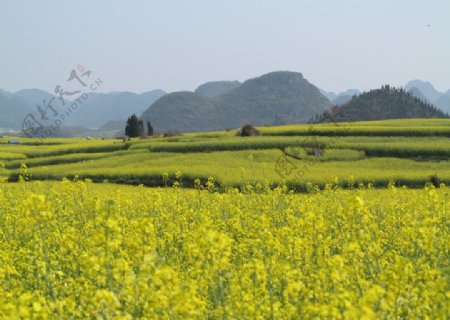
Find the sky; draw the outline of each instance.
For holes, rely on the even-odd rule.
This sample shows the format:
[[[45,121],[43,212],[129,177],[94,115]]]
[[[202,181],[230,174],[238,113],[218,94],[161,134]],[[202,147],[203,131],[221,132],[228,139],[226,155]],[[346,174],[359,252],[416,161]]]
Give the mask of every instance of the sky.
[[[82,65],[103,81],[101,92],[130,91],[138,93],[155,89],[162,89],[169,92],[194,89],[203,82],[221,80],[246,80],[272,71],[285,70],[299,72],[309,81],[323,90],[338,92],[351,88],[366,90],[377,88],[384,84],[403,86],[408,80],[419,79],[430,81],[439,91],[450,90],[450,1],[446,0],[230,0],[127,0],[86,0],[68,1],[46,0],[0,0],[0,88],[12,92],[26,88],[39,88],[50,92],[69,77],[69,72],[78,65]]]

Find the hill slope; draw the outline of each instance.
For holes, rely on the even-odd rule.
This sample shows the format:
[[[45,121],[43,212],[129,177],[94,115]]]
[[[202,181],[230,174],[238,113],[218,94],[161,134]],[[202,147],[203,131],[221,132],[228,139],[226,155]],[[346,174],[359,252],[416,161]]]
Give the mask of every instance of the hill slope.
[[[27,104],[31,107],[35,108],[38,105],[43,105],[44,100],[48,102],[49,101],[53,98],[55,97],[55,96],[45,91],[38,89],[23,89],[14,93],[14,97],[17,97],[21,99]],[[65,97],[65,101],[70,100]]]
[[[255,125],[301,123],[305,122],[315,114],[323,112],[330,107],[330,102],[320,93],[318,88],[308,82],[300,73],[290,72],[273,72],[268,74],[249,80],[227,93],[218,96],[206,97],[197,93],[187,92],[180,92],[169,94],[156,101],[151,107],[142,114],[143,119],[151,121],[156,131],[175,130],[186,132],[221,130],[239,127],[246,123],[251,123]]]
[[[168,130],[181,131],[206,131],[213,127],[216,128],[221,124],[217,109],[216,109],[212,100],[192,92],[183,91],[169,94],[164,96],[158,100],[147,110],[142,115],[145,121],[150,121],[156,131],[161,132]]]
[[[165,94],[165,92],[161,90],[155,90],[139,94],[128,92],[114,92],[106,94],[100,93],[91,93],[88,98],[77,110],[69,120],[70,125],[80,126],[90,128],[97,128],[105,124],[110,121],[123,120],[128,118],[132,113],[140,114],[145,110],[155,101]]]
[[[94,93],[90,93],[88,99],[83,102],[76,111],[71,114],[62,125],[90,128],[97,128],[111,121],[124,120],[133,113],[140,114],[145,110],[155,101],[166,93],[161,90],[153,90],[139,94],[128,92]],[[39,114],[35,106],[42,105],[44,100],[48,102],[53,98],[56,99],[54,95],[38,89],[26,89],[11,93],[0,89],[0,128],[7,129],[21,129],[22,122],[27,113],[31,112],[35,117],[39,118]],[[70,103],[70,99],[65,99],[66,103]]]
[[[334,108],[331,112],[333,120],[338,122],[359,121],[391,119],[414,118],[444,118],[448,117],[444,112],[429,104],[419,99],[403,89],[398,89],[384,85],[381,89],[372,90],[364,93],[358,96],[353,97],[349,102],[339,107]],[[326,112],[312,122],[331,122],[330,112]]]
[[[22,125],[22,122],[28,113],[32,110],[30,106],[24,101],[18,97],[11,95],[9,97],[2,94],[0,94],[0,128],[5,129],[20,129]]]

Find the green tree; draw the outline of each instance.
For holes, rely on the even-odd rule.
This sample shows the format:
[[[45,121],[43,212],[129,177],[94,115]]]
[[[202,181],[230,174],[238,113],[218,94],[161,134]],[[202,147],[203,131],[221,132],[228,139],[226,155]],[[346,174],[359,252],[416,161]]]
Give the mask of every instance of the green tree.
[[[125,130],[125,133],[129,138],[142,136],[143,132],[144,132],[143,127],[143,123],[142,119],[140,119],[134,114],[128,118]]]

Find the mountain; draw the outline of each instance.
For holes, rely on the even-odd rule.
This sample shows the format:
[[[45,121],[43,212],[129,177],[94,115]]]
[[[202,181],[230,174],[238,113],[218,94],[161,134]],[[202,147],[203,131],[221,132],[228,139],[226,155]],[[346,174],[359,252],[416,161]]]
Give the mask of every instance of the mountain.
[[[161,132],[168,130],[175,130],[185,132],[220,130],[240,127],[244,124],[263,125],[297,123],[303,123],[316,114],[327,110],[330,106],[330,102],[320,93],[319,89],[304,79],[301,73],[279,71],[266,74],[256,78],[248,80],[227,93],[210,97],[193,92],[177,92],[166,95],[159,99],[146,111],[142,115],[145,121],[150,120],[156,131]]]
[[[98,129],[98,130],[103,131],[117,131],[121,129],[124,130],[127,121],[125,120],[116,120],[114,121],[110,121],[105,124],[99,128]]]
[[[285,123],[299,123],[307,121],[308,117],[312,114],[325,110],[330,106],[330,102],[320,93],[319,89],[304,79],[301,73],[279,71],[266,74],[259,77],[245,81],[243,84],[228,94],[224,95],[220,97],[220,112],[224,118],[231,117],[227,127],[239,127],[248,122],[258,125],[272,124],[275,121],[281,118],[285,119]]]
[[[14,96],[19,98],[21,99],[31,107],[35,107],[38,105],[43,105],[43,101],[49,102],[51,98],[55,98],[55,96],[45,91],[37,89],[24,89],[14,93]],[[66,97],[64,97],[67,101]]]
[[[449,114],[450,114],[450,90],[447,91],[447,92],[442,95],[441,96],[438,100],[436,100],[434,104],[445,112]]]
[[[150,121],[157,132],[161,132],[169,130],[180,131],[206,131],[215,128],[221,127],[222,122],[215,104],[215,100],[200,95],[193,92],[184,91],[171,93],[164,96],[158,100],[147,110],[142,114],[142,118],[146,121]]]
[[[155,89],[157,90],[153,90],[149,91],[139,94],[140,99],[141,99],[144,101],[151,101],[151,102],[147,107],[153,103],[155,101],[161,97],[166,94],[166,92],[160,89]],[[128,119],[128,116],[127,117]]]
[[[356,89],[349,89],[340,93],[328,92],[324,90],[320,89],[320,92],[329,100],[335,105],[341,105],[351,100],[352,96],[361,94],[360,93],[360,91]]]
[[[361,94],[361,92],[357,89],[346,89],[348,90],[339,93],[338,96],[338,97],[341,96],[352,96]]]
[[[404,87],[406,91],[410,91],[414,87],[418,89],[424,96],[428,101],[432,103],[436,101],[442,94],[442,93],[436,90],[433,85],[429,82],[416,79],[416,80],[409,81]]]
[[[332,103],[335,105],[342,105],[346,103],[351,100],[353,96],[359,95],[361,92],[357,89],[349,89],[347,90],[342,92],[338,94],[336,98],[332,100]]]
[[[55,98],[54,96],[44,91],[37,89],[26,89],[11,93],[0,89],[0,127],[4,129],[9,129],[18,130],[22,129],[22,124],[26,116],[31,113],[36,121],[41,121],[40,115],[35,108],[39,105],[43,106],[44,100],[48,103],[51,98]]]
[[[403,89],[399,89],[387,86],[384,86],[380,89],[373,90],[364,93],[358,96],[354,96],[349,102],[341,106],[333,108],[313,120],[313,122],[329,122],[332,120],[337,122],[358,121],[410,118],[445,118],[449,116],[430,104],[423,101],[415,97],[410,93]]]
[[[138,94],[127,92],[95,93],[90,93],[86,100],[79,99],[83,102],[77,106],[79,107],[68,116],[62,124],[62,126],[68,126],[90,128],[96,128],[101,126],[109,121],[120,120],[124,121],[133,113],[140,114],[150,106],[155,101],[166,93],[161,90],[154,90]],[[40,115],[36,108],[38,105],[43,106],[43,101],[49,102],[52,98],[57,99],[57,97],[47,92],[37,89],[26,89],[11,93],[0,89],[0,128],[7,129],[20,129],[25,116],[30,112],[39,122]],[[63,97],[67,107],[71,102],[67,97]],[[59,104],[53,104],[59,112],[63,112],[63,109],[59,110]],[[42,125],[49,125],[49,122],[41,121]]]
[[[13,93],[7,91],[2,89],[0,89],[0,94],[7,98],[11,98],[13,95]]]
[[[427,102],[431,103],[437,107],[445,112],[450,114],[450,90],[444,93],[437,90],[434,87],[430,82],[419,80],[414,80],[409,82],[405,85],[405,89],[412,92],[413,95]]]
[[[102,93],[90,93],[89,96],[70,117],[67,122],[68,125],[76,126],[80,126],[88,128],[97,128],[103,125],[109,121],[122,120],[127,119],[132,113],[140,114],[150,106],[155,101],[165,94],[165,92],[161,90],[155,90],[139,94],[128,92],[114,92],[106,94]]]
[[[408,90],[414,97],[415,97],[425,102],[429,103],[429,101],[421,91],[417,87],[413,87]]]
[[[431,103],[443,111],[450,114],[450,90],[444,93],[437,91],[430,82],[419,80],[413,80],[406,84],[405,88],[412,93],[412,95],[427,102]]]
[[[339,95],[339,96],[332,100],[332,104],[337,105],[342,105],[348,102],[352,99],[352,96],[350,95]]]
[[[198,94],[207,97],[216,97],[230,92],[242,84],[238,81],[215,81],[213,82],[208,82],[199,86],[194,92]]]
[[[325,96],[327,99],[331,101],[337,98],[337,94],[333,92],[328,92],[322,89],[319,89],[319,90],[323,96]]]
[[[0,128],[5,129],[20,129],[23,121],[28,113],[31,111],[31,107],[30,107],[21,99],[13,95],[9,98],[2,94],[0,94]]]

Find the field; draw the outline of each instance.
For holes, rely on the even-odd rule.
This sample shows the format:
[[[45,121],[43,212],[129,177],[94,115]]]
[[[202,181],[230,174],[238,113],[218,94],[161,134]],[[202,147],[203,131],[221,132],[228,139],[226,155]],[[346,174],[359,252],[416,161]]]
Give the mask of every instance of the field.
[[[260,137],[235,137],[234,131],[187,134],[168,138],[158,137],[125,141],[117,139],[18,139],[21,144],[7,144],[8,138],[0,138],[0,317],[7,319],[134,319],[308,319],[315,318],[338,319],[446,319],[450,318],[450,165],[450,120],[392,120],[333,125],[262,127]]]
[[[450,184],[450,121],[445,119],[424,120],[414,119],[320,125],[311,126],[305,125],[260,128],[263,134],[258,137],[235,137],[234,131],[190,134],[166,138],[134,139],[130,141],[103,139],[21,139],[21,145],[9,145],[6,138],[0,139],[0,160],[4,168],[0,174],[12,181],[17,181],[21,174],[32,180],[60,180],[64,178],[88,178],[97,182],[107,181],[128,184],[155,186],[165,186],[173,182],[177,174],[182,174],[181,185],[192,188],[197,178],[204,182],[211,176],[222,190],[231,187],[245,188],[248,184],[254,185],[269,180],[274,186],[285,185],[299,191],[305,191],[310,182],[323,188],[328,183],[337,183],[342,187],[370,183],[379,187],[387,187],[391,182],[401,186],[422,187],[429,181],[437,186],[441,183]]]
[[[267,185],[244,194],[233,188],[223,193],[214,192],[214,182],[209,183],[206,190],[188,190],[177,187],[163,188],[148,188],[65,180],[61,182],[25,182],[13,184],[0,183],[0,226],[1,230],[0,269],[0,311],[3,318],[104,318],[217,319],[221,318],[244,319],[344,318],[348,319],[413,318],[444,319],[450,317],[450,258],[449,189],[430,186],[419,190],[398,189],[393,187],[383,190],[364,188],[345,190],[332,186],[329,190],[307,194],[293,194],[282,188],[271,190]]]

